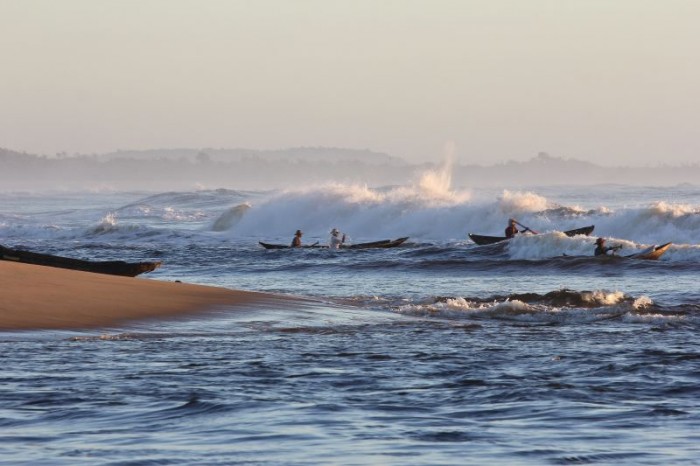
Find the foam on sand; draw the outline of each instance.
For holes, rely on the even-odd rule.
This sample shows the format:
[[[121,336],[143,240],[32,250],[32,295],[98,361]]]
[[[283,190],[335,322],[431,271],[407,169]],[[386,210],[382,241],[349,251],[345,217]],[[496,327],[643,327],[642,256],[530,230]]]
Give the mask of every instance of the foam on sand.
[[[215,287],[91,273],[10,262],[0,260],[0,280],[3,284],[3,298],[0,302],[0,330],[59,329],[72,329],[108,326],[135,320],[171,317],[208,311],[223,306],[232,310],[288,299],[291,303],[294,298],[283,298],[263,293],[240,291]]]

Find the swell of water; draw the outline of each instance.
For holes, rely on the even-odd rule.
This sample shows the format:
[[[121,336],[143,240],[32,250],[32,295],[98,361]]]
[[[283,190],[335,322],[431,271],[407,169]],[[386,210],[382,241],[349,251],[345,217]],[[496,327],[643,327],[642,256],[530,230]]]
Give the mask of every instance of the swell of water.
[[[572,325],[564,320],[547,324],[504,320],[453,321],[440,318],[366,319],[353,323],[327,323],[341,318],[342,310],[320,309],[317,323],[287,325],[237,321],[235,332],[225,320],[198,324],[195,331],[169,326],[167,332],[133,330],[103,335],[85,335],[59,340],[0,340],[7,368],[2,374],[3,458],[10,463],[107,464],[119,462],[159,464],[251,462],[281,464],[335,463],[368,465],[377,461],[393,464],[483,464],[497,460],[515,464],[568,464],[617,462],[625,464],[692,463],[695,457],[698,401],[697,369],[700,357],[694,332],[681,328],[652,325],[620,325],[613,321],[597,321]]]

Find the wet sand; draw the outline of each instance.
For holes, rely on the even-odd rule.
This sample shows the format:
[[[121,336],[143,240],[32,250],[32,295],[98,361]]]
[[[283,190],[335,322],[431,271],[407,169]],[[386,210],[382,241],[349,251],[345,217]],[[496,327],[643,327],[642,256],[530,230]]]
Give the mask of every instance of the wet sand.
[[[73,329],[103,327],[143,319],[161,318],[206,312],[220,306],[233,310],[247,306],[264,304],[282,299],[273,295],[174,282],[166,282],[143,278],[122,277],[10,262],[0,260],[0,279],[2,294],[0,301],[0,330],[59,329]]]

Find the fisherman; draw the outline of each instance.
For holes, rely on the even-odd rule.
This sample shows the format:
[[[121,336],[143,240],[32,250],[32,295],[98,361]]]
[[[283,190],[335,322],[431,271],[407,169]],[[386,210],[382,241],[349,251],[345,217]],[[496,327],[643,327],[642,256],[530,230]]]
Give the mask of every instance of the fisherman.
[[[615,251],[622,248],[622,245],[619,245],[608,247],[605,246],[605,239],[600,237],[596,239],[596,247],[594,252],[594,256],[607,255],[608,251]]]
[[[340,232],[337,228],[333,228],[330,233],[331,233],[329,244],[330,249],[339,249],[341,246],[345,241],[345,234],[342,235],[342,239],[340,236]]]
[[[533,234],[537,234],[539,233],[517,222],[514,218],[510,218],[508,227],[505,230],[505,235],[507,239],[513,238],[516,234],[529,232]],[[519,225],[525,229],[521,231],[517,229],[516,225]]]
[[[303,234],[301,230],[297,230],[293,239],[291,243],[291,247],[296,248],[298,248],[302,246],[301,239]]]
[[[515,219],[511,218],[510,220],[509,218],[509,224],[505,230],[505,234],[506,238],[513,238],[519,231],[516,226],[516,222],[517,223]]]

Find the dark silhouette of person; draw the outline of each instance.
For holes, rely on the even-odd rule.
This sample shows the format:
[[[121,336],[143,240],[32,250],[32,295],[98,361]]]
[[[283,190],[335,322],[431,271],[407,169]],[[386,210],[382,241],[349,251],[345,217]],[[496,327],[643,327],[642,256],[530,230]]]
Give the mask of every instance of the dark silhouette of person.
[[[622,245],[618,245],[609,247],[606,247],[606,242],[604,238],[599,237],[596,241],[596,247],[594,251],[594,256],[606,255],[610,251],[615,251],[622,248]]]
[[[302,246],[301,239],[303,234],[301,230],[297,230],[291,244],[291,247],[297,248]]]
[[[516,222],[514,219],[510,219],[508,227],[505,230],[505,234],[506,238],[513,238],[519,231],[516,226]]]

